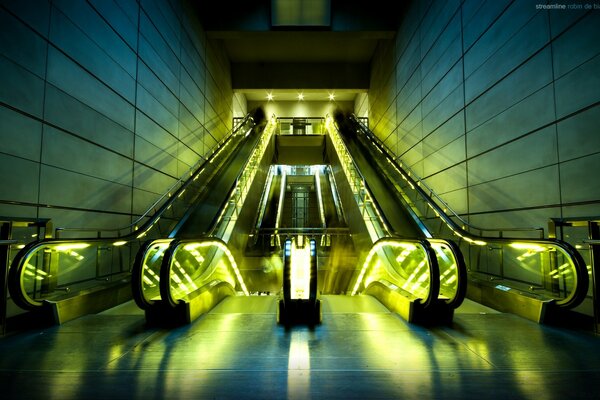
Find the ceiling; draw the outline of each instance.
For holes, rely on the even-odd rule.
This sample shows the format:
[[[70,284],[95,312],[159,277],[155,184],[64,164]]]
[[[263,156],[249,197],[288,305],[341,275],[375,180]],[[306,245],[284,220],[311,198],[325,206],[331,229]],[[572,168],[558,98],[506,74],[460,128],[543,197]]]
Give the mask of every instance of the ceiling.
[[[267,100],[267,93],[273,93],[273,101],[298,101],[298,93],[304,93],[304,101],[329,101],[329,94],[334,93],[336,101],[352,101],[358,93],[368,90],[370,75],[370,63],[380,41],[393,39],[402,11],[409,0],[396,1],[382,0],[249,0],[209,1],[198,0],[195,4],[196,9],[208,37],[221,43],[232,63],[232,84],[235,92],[242,93],[251,101]],[[304,14],[313,7],[327,7],[328,23],[320,22],[316,25],[284,26],[275,21],[275,8],[281,5],[276,3],[296,3],[297,10],[303,7]]]
[[[379,40],[394,37],[387,32],[331,32],[309,31],[271,31],[269,32],[210,32],[209,36],[222,42],[232,63],[258,62],[263,63],[274,62],[278,63],[285,62],[322,62],[326,63],[339,62],[370,62]]]
[[[330,101],[329,95],[333,93],[335,101],[353,101],[357,93],[366,92],[362,89],[300,89],[244,89],[235,91],[245,94],[247,101],[269,101],[267,96],[270,92],[273,98],[272,101],[300,101],[298,96],[301,92],[303,96],[303,101]]]

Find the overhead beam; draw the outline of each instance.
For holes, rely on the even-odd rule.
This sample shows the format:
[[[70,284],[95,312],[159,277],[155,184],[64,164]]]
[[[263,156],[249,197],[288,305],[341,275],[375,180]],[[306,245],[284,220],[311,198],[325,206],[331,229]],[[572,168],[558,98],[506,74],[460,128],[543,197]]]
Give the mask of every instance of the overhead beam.
[[[232,63],[231,67],[232,79],[232,86],[233,90],[248,89],[295,89],[299,88],[308,89],[369,89],[370,67],[369,63]]]
[[[401,17],[411,0],[331,0],[330,7],[330,24],[322,26],[310,26],[300,27],[294,24],[294,29],[324,29],[330,31],[396,31]],[[286,26],[272,25],[272,0],[230,0],[228,1],[191,1],[205,30],[210,31],[265,31],[286,29]]]

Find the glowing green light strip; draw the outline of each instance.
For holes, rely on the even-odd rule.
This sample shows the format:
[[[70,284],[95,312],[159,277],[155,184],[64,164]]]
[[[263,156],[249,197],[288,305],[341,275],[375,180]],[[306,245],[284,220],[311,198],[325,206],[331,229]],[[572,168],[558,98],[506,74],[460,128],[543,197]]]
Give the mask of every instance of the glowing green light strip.
[[[263,132],[246,165],[231,194],[216,223],[213,236],[221,238],[226,244],[230,237],[239,214],[258,170],[258,166],[264,155],[269,144],[276,127],[276,118],[273,116],[269,121]]]
[[[372,200],[373,198],[366,187],[359,173],[349,152],[346,147],[336,126],[331,117],[328,117],[326,121],[326,128],[330,135],[335,150],[338,155],[344,173],[352,190],[356,202],[362,212],[364,221],[372,241],[375,242],[383,237],[388,236],[390,231],[386,225],[378,209]],[[370,201],[372,207],[368,206]]]

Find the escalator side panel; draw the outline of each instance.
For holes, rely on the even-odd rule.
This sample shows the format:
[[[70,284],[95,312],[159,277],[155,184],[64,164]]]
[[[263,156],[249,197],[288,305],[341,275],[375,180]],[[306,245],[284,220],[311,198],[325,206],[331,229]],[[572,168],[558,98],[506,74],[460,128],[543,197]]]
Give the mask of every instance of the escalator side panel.
[[[327,135],[326,148],[328,158],[332,169],[332,173],[336,184],[341,204],[345,214],[348,223],[348,227],[352,233],[352,239],[357,256],[361,254],[366,255],[372,246],[373,243],[370,237],[368,230],[349,183],[343,171],[340,160],[331,141],[330,135]]]
[[[360,142],[353,136],[346,136],[344,138],[348,149],[365,180],[369,189],[374,197],[375,197],[380,208],[394,232],[404,237],[417,237],[421,238],[425,235],[414,222],[413,218],[409,215],[393,186],[376,167],[376,162],[373,158]]]
[[[235,184],[235,180],[246,163],[256,143],[261,135],[255,132],[252,137],[248,138],[239,148],[236,153],[226,163],[218,174],[215,181],[210,183],[210,189],[206,195],[198,204],[188,219],[183,225],[176,236],[183,238],[193,238],[201,236],[209,231],[223,206],[223,204],[229,195],[230,188]]]
[[[260,221],[260,229],[270,229],[275,228],[277,216],[277,210],[279,202],[280,192],[281,192],[280,187],[282,180],[282,175],[274,175],[272,180],[265,211],[262,221]]]

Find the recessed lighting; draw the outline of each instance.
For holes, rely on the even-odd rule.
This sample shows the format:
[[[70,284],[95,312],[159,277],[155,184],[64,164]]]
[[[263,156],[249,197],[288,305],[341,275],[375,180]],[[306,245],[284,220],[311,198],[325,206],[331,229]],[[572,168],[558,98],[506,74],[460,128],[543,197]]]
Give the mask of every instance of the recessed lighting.
[[[268,101],[272,101],[273,99],[273,95],[272,93],[268,93],[267,95],[267,99]]]
[[[302,101],[304,98],[304,97],[303,93],[299,93],[298,96],[298,100]]]

